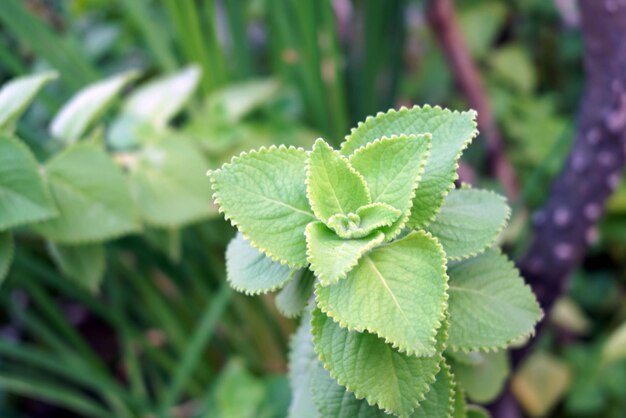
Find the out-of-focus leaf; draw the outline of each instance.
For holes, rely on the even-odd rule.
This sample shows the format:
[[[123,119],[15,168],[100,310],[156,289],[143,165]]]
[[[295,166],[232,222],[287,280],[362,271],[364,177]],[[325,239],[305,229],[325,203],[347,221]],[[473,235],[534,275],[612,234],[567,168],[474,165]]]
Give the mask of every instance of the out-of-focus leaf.
[[[51,135],[67,144],[72,143],[81,138],[93,122],[103,114],[114,101],[124,87],[138,76],[137,71],[131,70],[111,77],[93,84],[89,85],[74,95],[61,109],[56,115],[51,123],[50,130]]]
[[[605,343],[602,351],[603,361],[607,364],[626,358],[626,322],[625,322],[613,332]]]
[[[534,67],[526,50],[518,45],[509,45],[498,49],[492,53],[489,60],[494,72],[495,76],[500,78],[505,83],[523,93],[531,93],[535,86],[536,82],[536,76]]]
[[[576,303],[571,298],[565,297],[561,297],[555,304],[550,314],[550,320],[555,324],[575,334],[584,335],[589,331],[592,324],[589,319]]]
[[[49,192],[45,185],[37,162],[27,146],[17,139],[0,134],[0,232],[16,226],[42,221],[51,218],[57,214]]]
[[[101,243],[80,245],[61,245],[49,242],[49,251],[56,264],[65,275],[78,284],[93,292],[97,290],[103,277],[105,269],[105,251],[104,247]]]
[[[148,224],[163,228],[180,227],[207,218],[216,213],[208,198],[211,194],[211,186],[205,175],[209,164],[193,145],[185,139],[176,137],[169,137],[157,143],[148,145],[136,155],[136,161],[130,164],[131,173],[130,178],[132,192],[141,216]]]
[[[498,33],[501,29],[506,17],[507,10],[504,4],[500,2],[491,0],[483,1],[473,2],[467,7],[459,9],[459,23],[466,43],[473,57],[477,58],[481,58],[488,52]]]
[[[16,122],[41,89],[50,81],[58,77],[57,72],[46,72],[39,74],[26,76],[13,79],[4,85],[0,91],[0,130],[9,131],[13,131]]]
[[[167,124],[182,108],[188,101],[198,84],[201,74],[201,68],[195,65],[191,65],[174,74],[152,80],[139,88],[132,94],[126,100],[122,110],[122,114],[128,114],[136,116],[141,120],[148,121],[154,126],[158,128],[164,128]]]
[[[205,116],[211,118],[215,118],[230,122],[234,122],[239,121],[251,112],[256,109],[265,102],[269,101],[277,92],[279,88],[279,83],[273,79],[261,79],[257,80],[252,80],[230,85],[222,88],[216,91],[207,97]]]
[[[571,382],[571,376],[570,371],[566,365],[560,360],[544,352],[538,352],[526,360],[520,369],[512,379],[511,388],[514,394],[526,412],[533,417],[539,417],[546,416],[552,409],[565,393]]]
[[[9,232],[0,232],[0,286],[8,273],[13,257],[14,247],[12,234]]]
[[[509,374],[509,367],[508,354],[504,351],[496,351],[498,352],[486,353],[473,352],[466,354],[459,352],[450,354],[453,359],[452,366],[453,373],[456,379],[465,390],[467,397],[474,402],[487,403],[495,399],[500,393]]]
[[[262,382],[247,371],[240,360],[231,360],[226,367],[218,381],[215,395],[218,407],[219,414],[219,418],[256,418],[260,416],[259,407],[265,396],[265,388]]]

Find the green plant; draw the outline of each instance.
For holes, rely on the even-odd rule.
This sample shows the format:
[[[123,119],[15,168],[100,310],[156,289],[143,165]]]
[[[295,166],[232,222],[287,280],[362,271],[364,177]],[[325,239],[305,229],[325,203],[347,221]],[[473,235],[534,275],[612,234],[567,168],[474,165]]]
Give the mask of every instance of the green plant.
[[[241,154],[209,174],[218,208],[240,232],[227,247],[227,278],[236,290],[253,295],[281,289],[276,298],[277,309],[292,317],[306,312],[292,345],[289,370],[294,394],[289,416],[370,417],[391,413],[401,417],[466,416],[463,379],[454,380],[453,371],[471,381],[473,369],[481,365],[480,352],[499,351],[530,336],[542,314],[534,296],[505,255],[492,247],[511,213],[503,198],[491,192],[468,188],[453,189],[458,158],[476,134],[475,112],[453,112],[436,107],[424,106],[380,113],[355,127],[337,151],[319,138],[310,152],[296,147],[275,146]]]

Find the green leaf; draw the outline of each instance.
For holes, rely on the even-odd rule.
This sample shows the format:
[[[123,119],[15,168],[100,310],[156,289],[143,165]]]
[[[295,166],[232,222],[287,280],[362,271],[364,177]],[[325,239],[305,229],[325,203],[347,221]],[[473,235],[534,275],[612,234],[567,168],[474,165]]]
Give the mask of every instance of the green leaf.
[[[448,418],[453,416],[455,405],[455,385],[450,368],[443,359],[434,383],[433,383],[424,400],[410,417],[413,418],[433,418],[435,417]]]
[[[510,210],[504,198],[490,191],[470,189],[457,189],[451,191],[446,197],[442,206],[435,219],[425,228],[436,237],[443,247],[449,261],[473,256],[483,251],[494,244],[499,234],[505,226],[510,215]]]
[[[155,79],[145,84],[128,97],[122,109],[122,115],[132,115],[142,121],[147,121],[157,128],[164,128],[167,124],[182,108],[190,98],[198,84],[201,76],[201,68],[196,65],[191,65],[176,73]]]
[[[366,330],[379,336],[403,352],[423,356],[431,356],[436,353],[435,336],[445,313],[447,280],[445,269],[445,255],[440,246],[433,237],[422,231],[414,231],[402,239],[374,249],[367,256],[363,257],[346,278],[330,286],[316,286],[316,298],[318,306],[333,319],[351,330],[361,331]]]
[[[121,170],[104,151],[95,145],[86,143],[76,143],[49,161],[45,167],[51,191],[59,211],[59,216],[35,225],[32,227],[51,241],[64,244],[78,244],[108,240],[137,231],[139,227],[135,210],[126,179]]]
[[[475,402],[486,403],[493,401],[499,394],[503,388],[510,371],[508,359],[508,355],[506,351],[500,351],[491,353],[484,353],[474,352],[466,354],[460,353],[456,353],[450,354],[453,360],[452,367],[455,376],[460,385],[464,388],[468,397]]]
[[[455,388],[454,411],[453,418],[467,418],[467,406],[466,402],[465,395],[461,386],[457,384]]]
[[[104,275],[106,264],[105,250],[103,245],[99,243],[94,244],[76,245],[60,245],[50,242],[48,248],[53,259],[58,267],[67,277],[88,290],[94,292],[98,289]]]
[[[271,258],[294,268],[307,266],[306,253],[305,226],[316,219],[310,209],[306,195],[305,170],[306,150],[273,146],[248,153],[243,153],[221,168],[210,173],[214,194],[214,199],[227,219],[242,232],[245,238]]]
[[[14,246],[12,234],[9,232],[0,232],[0,286],[8,274],[13,259],[14,251]]]
[[[281,314],[289,318],[294,318],[302,314],[313,292],[313,287],[315,280],[314,274],[308,269],[301,269],[296,272],[292,280],[288,281],[284,288],[276,295],[275,299],[276,307]]]
[[[327,370],[320,363],[314,376],[312,385],[313,399],[323,418],[389,418],[389,415],[377,407],[369,405],[365,399],[357,399],[353,393],[347,391],[332,378]]]
[[[342,214],[347,215],[355,212],[362,206],[371,203],[369,192],[362,176],[351,167],[347,159],[336,151],[320,138],[315,143],[306,164],[307,195],[312,209],[318,219],[326,223],[330,217],[336,214]]]
[[[340,214],[333,215],[328,219],[327,226],[337,233],[340,237],[347,239],[365,237],[375,230],[385,226],[389,226],[400,217],[401,212],[393,207],[383,203],[372,203],[359,208],[356,213],[352,213],[348,215]]]
[[[383,340],[371,333],[350,331],[342,327],[318,309],[314,309],[312,316],[312,331],[315,349],[324,366],[338,383],[354,393],[357,399],[365,399],[372,405],[376,404],[380,409],[407,418],[424,399],[439,370],[442,359],[441,352],[445,343],[445,327],[441,327],[440,341],[432,357],[414,357],[397,351]]]
[[[227,280],[234,289],[249,295],[255,295],[270,292],[278,289],[284,286],[293,276],[295,272],[287,266],[274,261],[250,245],[250,243],[244,239],[240,232],[231,241],[228,246],[226,252],[226,262]]]
[[[387,240],[395,237],[404,226],[410,214],[414,195],[428,157],[431,145],[431,134],[422,135],[404,135],[380,138],[356,150],[350,157],[350,162],[357,171],[362,174],[370,190],[372,202],[379,202],[388,204],[401,211],[402,217],[390,228],[385,229]]]
[[[314,350],[311,332],[311,317],[310,310],[307,310],[296,332],[292,337],[290,344],[289,357],[289,379],[292,392],[292,399],[289,408],[288,418],[318,418],[319,414],[313,400],[311,387],[314,374],[319,366],[319,360]]]
[[[383,242],[385,235],[379,232],[362,238],[354,239],[344,239],[338,236],[321,222],[312,222],[306,227],[307,251],[310,267],[318,278],[322,286],[328,286],[346,277],[349,272],[357,265],[360,258],[370,250]]]
[[[135,163],[131,165],[130,186],[141,217],[150,225],[166,228],[181,227],[210,217],[216,214],[216,209],[211,206],[207,199],[211,192],[211,188],[204,175],[209,164],[198,150],[188,141],[182,138],[174,137],[168,137],[154,144],[147,145],[137,154]]]
[[[611,333],[609,337],[603,345],[602,354],[603,361],[607,364],[626,358],[626,321]],[[0,277],[2,276],[1,271],[2,271],[0,267]]]
[[[100,117],[110,106],[126,85],[131,81],[137,78],[138,72],[131,70],[111,77],[99,82],[91,84],[78,92],[67,102],[55,116],[51,123],[50,130],[51,135],[56,138],[61,140],[67,144],[70,144],[82,138],[86,131],[94,121]]]
[[[229,361],[221,375],[216,386],[215,395],[220,418],[257,418],[259,409],[263,401],[266,394],[266,389],[261,381],[245,369],[241,360],[234,359]]]
[[[48,82],[57,78],[58,74],[55,72],[46,72],[40,74],[32,75],[16,78],[5,84],[0,92],[0,130],[7,132],[12,132],[18,119],[33,100],[37,94]]]
[[[0,231],[21,225],[40,221],[51,218],[57,214],[48,191],[43,182],[37,162],[28,148],[19,140],[0,134]]]
[[[476,405],[469,405],[467,408],[467,418],[490,418],[491,416],[488,411],[481,407]]]
[[[452,186],[456,177],[457,161],[464,149],[477,134],[475,119],[476,111],[456,112],[427,105],[423,107],[403,108],[397,111],[392,109],[386,113],[380,113],[373,117],[369,117],[352,130],[343,144],[341,151],[343,155],[350,155],[359,148],[377,139],[395,135],[432,133],[430,154],[413,201],[413,206],[408,225],[413,228],[422,227],[434,218],[446,194]]]
[[[513,264],[497,250],[489,250],[481,255],[449,266],[448,273],[450,277],[448,306],[450,318],[450,331],[449,344],[452,349],[469,351],[492,350],[507,347],[510,343],[533,333],[535,324],[542,318],[542,312],[530,288],[526,285]]]
[[[229,122],[236,122],[241,120],[248,114],[265,102],[269,101],[277,94],[279,87],[279,83],[273,79],[259,79],[255,80],[250,80],[229,85],[219,89],[207,97],[206,105],[207,107],[206,115],[209,117],[216,117]]]

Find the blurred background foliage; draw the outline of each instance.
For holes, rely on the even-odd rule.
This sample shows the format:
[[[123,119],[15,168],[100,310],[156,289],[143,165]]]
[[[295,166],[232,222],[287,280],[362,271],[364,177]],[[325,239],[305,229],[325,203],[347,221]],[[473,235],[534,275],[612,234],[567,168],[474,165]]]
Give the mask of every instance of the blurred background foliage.
[[[132,416],[217,417],[285,417],[290,395],[285,373],[287,345],[295,323],[279,315],[270,297],[252,298],[232,293],[224,281],[223,247],[235,233],[208,204],[210,192],[204,172],[244,150],[280,143],[308,146],[318,135],[337,145],[350,128],[368,115],[402,105],[430,103],[462,110],[468,106],[428,21],[424,1],[394,0],[247,0],[2,0],[0,7],[0,81],[4,83],[17,76],[55,70],[60,76],[47,84],[15,129],[42,163],[63,150],[69,141],[50,127],[55,115],[80,89],[118,73],[137,69],[111,104],[84,129],[83,141],[105,145],[108,155],[140,192],[137,203],[142,225],[140,232],[81,246],[57,244],[26,227],[14,230],[15,257],[0,290],[0,415],[4,417]],[[502,240],[513,255],[524,250],[528,233],[528,213],[540,205],[549,192],[548,185],[562,165],[573,138],[577,106],[583,83],[582,44],[574,1],[456,0],[457,18],[467,47],[478,68],[520,187],[513,221]],[[623,417],[626,409],[626,280],[626,185],[612,199],[583,266],[577,271],[569,293],[558,302],[535,352],[512,378],[512,390],[529,416],[580,417]],[[491,403],[502,389],[509,367],[505,354],[467,356],[458,362],[482,367],[454,370],[461,382],[477,382],[468,397],[478,403]],[[462,180],[499,189],[499,182],[488,172],[486,147],[481,135],[463,159]],[[150,164],[162,152],[174,163],[158,170]],[[99,176],[83,166],[84,176]]]

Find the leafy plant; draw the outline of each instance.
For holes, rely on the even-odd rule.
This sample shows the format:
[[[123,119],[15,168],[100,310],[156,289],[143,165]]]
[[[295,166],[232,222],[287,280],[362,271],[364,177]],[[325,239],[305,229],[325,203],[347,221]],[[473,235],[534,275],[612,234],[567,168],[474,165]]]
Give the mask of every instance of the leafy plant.
[[[276,146],[243,153],[209,174],[218,208],[239,231],[227,249],[227,277],[234,288],[251,296],[281,289],[276,298],[279,310],[293,316],[306,312],[292,343],[290,370],[294,395],[290,409],[291,417],[373,417],[391,413],[400,417],[467,416],[462,380],[455,380],[454,371],[462,367],[465,377],[485,362],[469,361],[463,353],[499,351],[530,336],[542,314],[533,294],[506,256],[492,247],[511,213],[503,198],[491,192],[469,188],[453,189],[459,156],[476,134],[475,112],[454,112],[436,107],[424,106],[381,113],[356,126],[337,150],[318,138],[310,152],[296,147]]]

